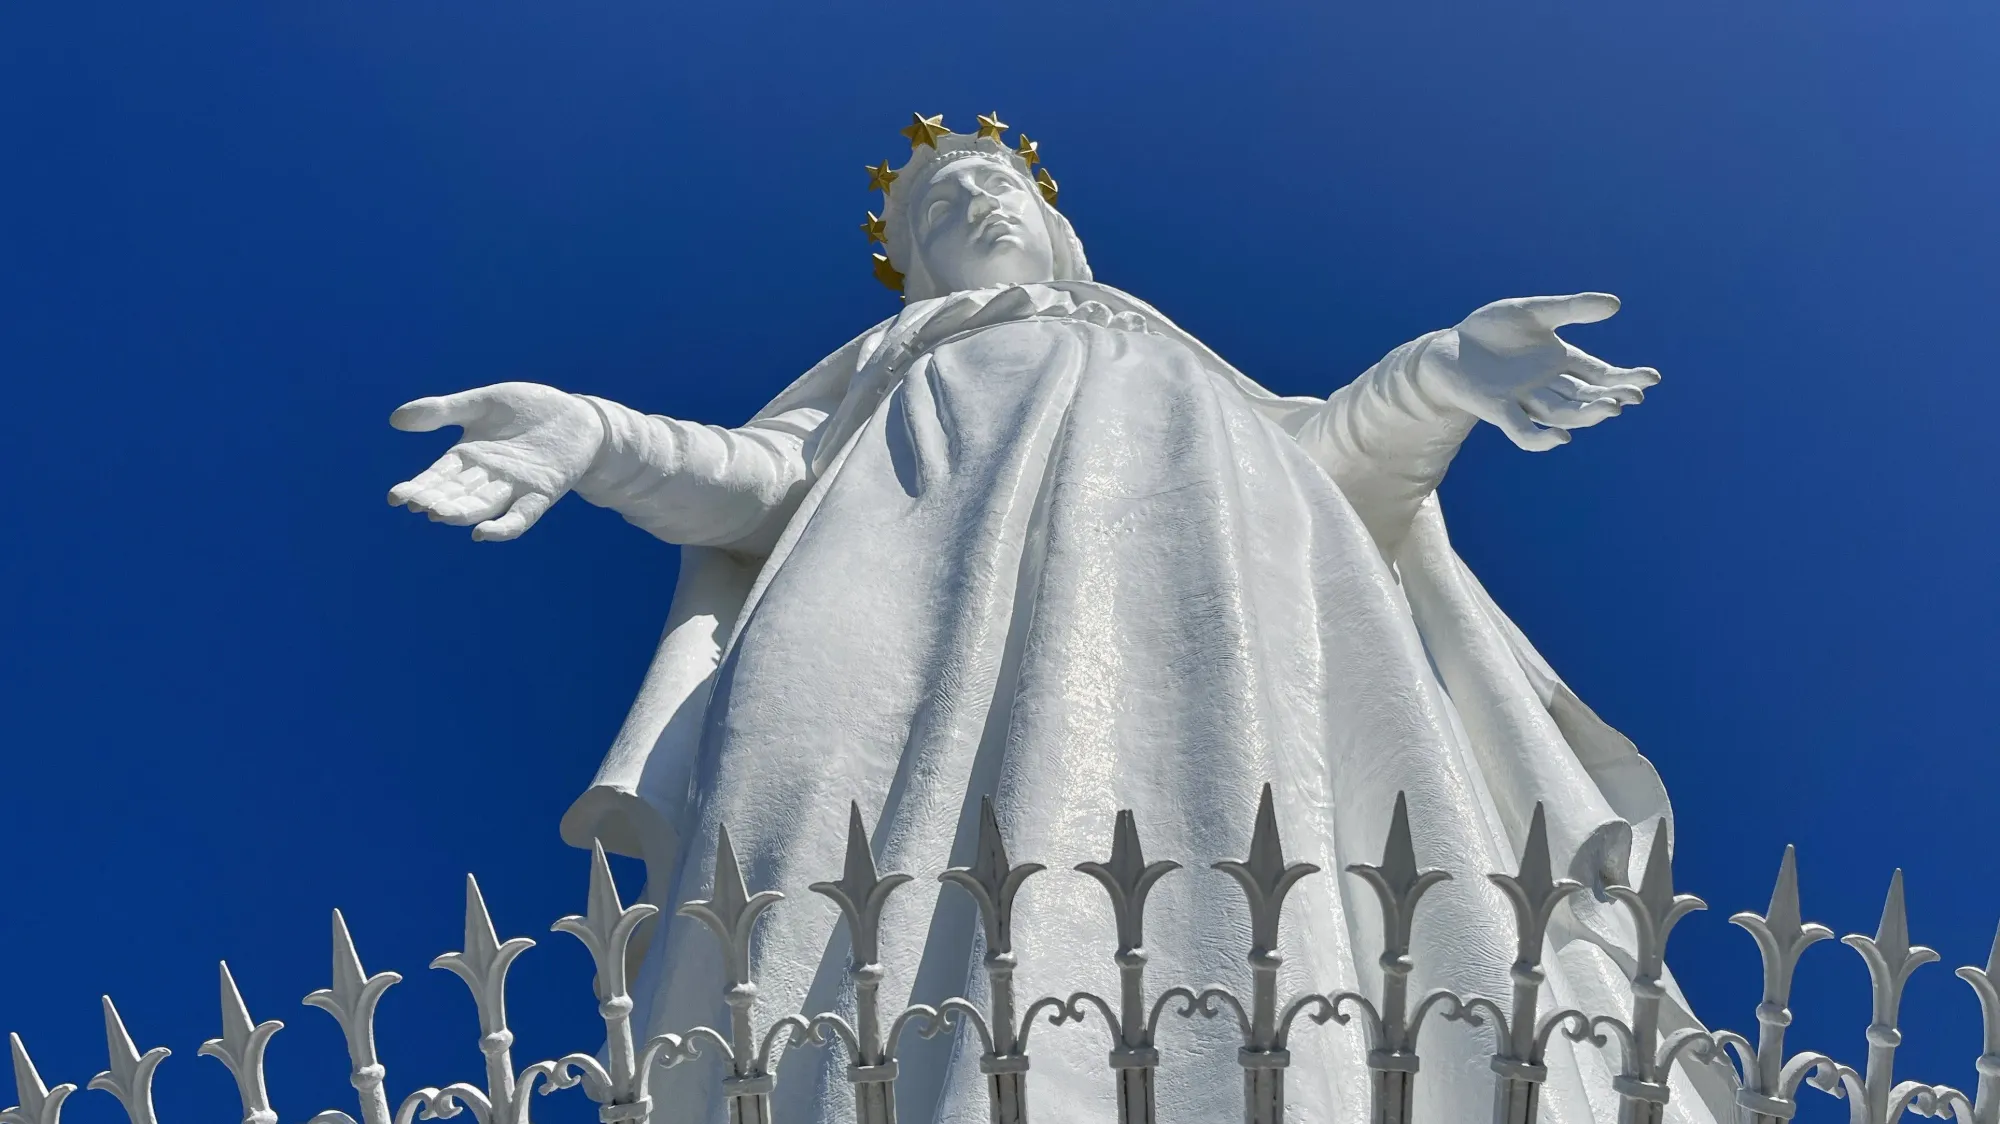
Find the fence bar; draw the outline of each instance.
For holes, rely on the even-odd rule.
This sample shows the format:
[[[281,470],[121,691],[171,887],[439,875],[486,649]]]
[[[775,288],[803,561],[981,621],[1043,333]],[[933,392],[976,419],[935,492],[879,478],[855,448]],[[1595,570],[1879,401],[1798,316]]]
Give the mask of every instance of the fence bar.
[[[971,867],[949,869],[939,879],[959,886],[975,897],[984,925],[986,944],[984,966],[990,989],[988,1019],[991,1037],[989,1047],[980,1060],[980,1071],[987,1076],[992,1124],[1027,1124],[1025,1085],[1030,1060],[1021,1048],[1012,976],[1017,963],[1011,940],[1011,910],[1014,898],[1026,878],[1046,868],[1036,862],[1011,866],[990,799],[983,799],[975,861]]]
[[[895,1124],[894,1085],[898,1069],[883,1034],[878,992],[886,971],[878,961],[880,919],[890,893],[913,878],[900,872],[878,877],[872,849],[858,804],[851,803],[845,868],[840,881],[813,883],[810,888],[837,903],[850,936],[851,955],[849,975],[856,993],[856,1024],[850,1029],[834,1015],[819,1016],[822,1021],[839,1022],[851,1051],[848,1075],[854,1087],[858,1124]]]
[[[1277,1018],[1277,975],[1283,960],[1277,949],[1283,900],[1300,879],[1321,869],[1312,863],[1286,863],[1275,817],[1271,785],[1262,788],[1247,860],[1215,862],[1213,867],[1233,876],[1244,893],[1251,917],[1251,943],[1245,958],[1252,977],[1251,1005],[1244,1022],[1245,1044],[1238,1051],[1238,1062],[1243,1071],[1246,1124],[1282,1124],[1284,1116],[1284,1072],[1291,1060],[1280,1036]],[[1211,989],[1204,996],[1221,996],[1219,989]]]

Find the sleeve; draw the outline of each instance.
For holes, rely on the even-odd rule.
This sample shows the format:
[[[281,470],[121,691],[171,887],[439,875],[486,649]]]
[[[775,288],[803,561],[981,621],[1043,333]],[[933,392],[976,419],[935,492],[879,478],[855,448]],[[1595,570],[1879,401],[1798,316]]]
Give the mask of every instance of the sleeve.
[[[1417,373],[1424,350],[1444,332],[1435,332],[1397,348],[1332,397],[1297,429],[1297,438],[1308,453],[1330,474],[1370,531],[1384,556],[1392,555],[1408,532],[1420,504],[1435,491],[1457,450],[1477,420],[1472,415],[1440,403],[1423,389]]]
[[[803,446],[827,416],[820,409],[799,408],[759,419],[741,428],[731,429],[641,413],[606,399],[584,396],[600,412],[606,435],[597,459],[575,490],[589,502],[617,511],[628,521],[667,543],[716,547],[753,554],[767,553],[809,485]]]

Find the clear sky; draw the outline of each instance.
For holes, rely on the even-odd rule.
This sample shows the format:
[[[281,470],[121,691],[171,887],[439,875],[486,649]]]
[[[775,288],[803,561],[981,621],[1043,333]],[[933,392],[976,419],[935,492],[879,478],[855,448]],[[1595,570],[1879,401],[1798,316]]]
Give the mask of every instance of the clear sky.
[[[193,1050],[216,1030],[214,960],[229,959],[257,1016],[289,1022],[272,1049],[273,1095],[286,1121],[352,1102],[333,1022],[297,999],[327,981],[327,908],[344,907],[369,968],[403,971],[379,1027],[393,1093],[478,1074],[470,1000],[429,958],[457,946],[462,872],[478,872],[503,932],[540,938],[514,975],[520,1059],[597,1044],[582,949],[545,926],[581,904],[586,864],[554,831],[621,719],[666,613],[676,554],[605,512],[567,500],[519,543],[490,546],[383,506],[382,495],[446,444],[386,427],[399,401],[510,378],[542,380],[660,412],[733,425],[826,352],[897,306],[868,275],[863,164],[906,151],[896,131],[916,108],[964,128],[992,108],[1039,139],[1100,278],[1149,300],[1278,392],[1327,394],[1395,345],[1502,296],[1601,288],[1624,297],[1624,313],[1571,338],[1617,363],[1657,365],[1666,379],[1644,406],[1539,457],[1478,433],[1444,487],[1458,549],[1570,684],[1660,766],[1679,814],[1678,881],[1714,906],[1681,926],[1672,958],[1705,1020],[1753,1030],[1755,952],[1726,915],[1763,905],[1784,842],[1799,843],[1808,917],[1871,933],[1892,865],[1907,868],[1913,930],[1947,959],[1917,975],[1906,1008],[1908,1073],[1970,1087],[1977,1040],[1972,995],[1946,969],[1984,958],[2000,909],[1996,869],[1994,442],[2000,9],[1985,3],[1376,4],[1240,3],[889,5],[631,0],[137,4],[63,0],[0,12],[0,455],[8,488],[0,567],[0,813],[9,899],[0,933],[0,1028],[23,1031],[49,1080],[84,1081],[104,1064],[95,996],[112,992],[143,1045],[172,1046],[157,1092],[166,1121],[233,1118],[227,1075]],[[1859,1062],[1867,1010],[1860,957],[1831,944],[1806,955],[1793,1040]],[[85,1092],[69,1111],[78,1124],[118,1120],[111,1098]],[[592,1118],[573,1092],[541,1108],[551,1121]]]

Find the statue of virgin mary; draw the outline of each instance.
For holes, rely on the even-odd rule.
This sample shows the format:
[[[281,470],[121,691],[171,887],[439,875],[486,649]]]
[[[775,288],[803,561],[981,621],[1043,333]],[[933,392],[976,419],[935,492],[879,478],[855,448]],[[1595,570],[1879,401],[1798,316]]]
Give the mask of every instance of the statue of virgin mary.
[[[695,424],[536,384],[506,383],[406,404],[391,419],[406,431],[462,425],[462,440],[389,500],[492,541],[515,538],[569,491],[682,548],[672,614],[639,696],[593,783],[563,818],[564,839],[642,858],[664,919],[646,941],[636,1017],[651,1033],[727,1023],[714,938],[674,906],[707,896],[719,826],[726,824],[751,885],[788,894],[763,920],[753,954],[762,1011],[817,1011],[836,1006],[848,949],[835,905],[805,888],[835,875],[855,800],[885,868],[924,874],[971,862],[983,798],[1018,856],[1068,862],[1106,853],[1116,812],[1133,809],[1148,852],[1190,867],[1157,885],[1147,915],[1151,976],[1198,986],[1242,974],[1243,908],[1236,886],[1206,863],[1241,854],[1266,780],[1289,853],[1330,873],[1378,855],[1398,792],[1405,793],[1423,864],[1462,873],[1427,896],[1414,950],[1417,985],[1504,996],[1513,949],[1508,907],[1478,872],[1512,870],[1540,802],[1553,850],[1589,888],[1629,881],[1669,808],[1656,771],[1552,672],[1452,549],[1434,492],[1464,437],[1482,419],[1528,450],[1548,450],[1641,400],[1656,371],[1613,366],[1564,342],[1556,329],[1611,316],[1618,302],[1604,293],[1503,300],[1396,349],[1329,398],[1275,397],[1139,298],[1095,280],[1033,142],[1005,145],[997,116],[964,135],[916,116],[908,163],[868,169],[886,203],[863,227],[882,247],[875,274],[905,295],[901,311],[838,348],[736,429]],[[1030,882],[1014,906],[1018,994],[1116,993],[1108,901],[1093,880],[1064,871]],[[885,1007],[979,993],[982,938],[971,898],[924,877],[895,894],[881,933]],[[1331,873],[1306,879],[1288,901],[1282,982],[1290,992],[1372,987],[1380,921],[1355,884]],[[1551,930],[1545,1003],[1624,1011],[1634,936],[1624,915],[1591,893],[1574,895]],[[1160,1031],[1188,1036],[1158,1073],[1158,1101],[1181,1121],[1227,1120],[1240,1111],[1235,1026],[1198,1018]],[[977,1042],[905,1042],[896,1097],[903,1120],[963,1124],[986,1119]],[[1483,1034],[1452,1026],[1427,1032],[1419,1117],[1442,1123],[1486,1118],[1492,1086]],[[1302,1120],[1363,1120],[1370,1079],[1358,1033],[1315,1032],[1316,1063],[1294,1067],[1287,1096]],[[1036,1050],[1030,1096],[1042,1120],[1109,1124],[1113,1091],[1096,1041]],[[1593,1049],[1553,1046],[1542,1118],[1567,1123],[1611,1118],[1610,1071]],[[841,1058],[783,1066],[775,1115],[801,1124],[846,1118]],[[659,1104],[714,1103],[718,1067],[685,1063],[659,1075]],[[1726,1101],[1701,1076],[1677,1072],[1669,1120],[1706,1123]],[[1670,981],[1667,1027],[1694,1024]]]

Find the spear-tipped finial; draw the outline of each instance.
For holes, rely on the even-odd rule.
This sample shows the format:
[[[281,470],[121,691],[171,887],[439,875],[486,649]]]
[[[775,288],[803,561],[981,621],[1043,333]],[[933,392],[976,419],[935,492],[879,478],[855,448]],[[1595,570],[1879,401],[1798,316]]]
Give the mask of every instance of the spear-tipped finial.
[[[220,962],[220,1001],[223,1030],[222,1037],[205,1041],[197,1053],[203,1056],[214,1057],[228,1068],[237,1084],[245,1124],[275,1124],[277,1117],[271,1107],[265,1082],[264,1054],[270,1040],[284,1025],[275,1020],[254,1024],[226,962]]]
[[[1609,886],[1606,890],[1633,911],[1640,930],[1637,978],[1657,980],[1664,970],[1665,947],[1673,927],[1689,913],[1706,908],[1706,903],[1696,895],[1675,894],[1672,881],[1671,844],[1667,819],[1663,817],[1656,822],[1641,886],[1635,891],[1627,886]]]
[[[0,1111],[0,1124],[60,1124],[61,1105],[78,1088],[73,1084],[60,1084],[52,1089],[45,1085],[18,1034],[10,1033],[9,1037],[18,1105]]]
[[[156,1047],[140,1054],[111,999],[108,995],[101,997],[110,1067],[93,1077],[87,1087],[112,1094],[124,1108],[130,1124],[158,1124],[152,1100],[152,1083],[154,1072],[171,1051],[163,1047]]]
[[[600,1001],[626,995],[628,982],[626,954],[628,945],[638,925],[657,914],[659,908],[647,903],[636,903],[628,908],[623,903],[601,841],[592,839],[592,863],[585,914],[564,916],[551,926],[552,931],[567,932],[581,940],[591,953],[596,971],[596,984]]]
[[[989,956],[1011,952],[1011,912],[1014,896],[1028,877],[1045,869],[1042,864],[1032,862],[1014,866],[1008,857],[991,798],[982,796],[978,836],[973,864],[968,867],[950,869],[940,874],[940,879],[962,887],[975,898],[985,926]]]
[[[871,964],[876,960],[880,917],[890,892],[913,879],[911,875],[895,872],[879,877],[870,841],[858,802],[851,802],[844,869],[840,881],[814,883],[809,888],[833,900],[841,909],[849,930],[855,963]]]
[[[505,1011],[505,979],[513,961],[535,943],[530,939],[519,937],[500,941],[475,878],[470,873],[466,877],[466,904],[463,950],[437,956],[431,968],[448,970],[460,978],[474,995],[484,1035],[495,1035],[507,1029]]]
[[[1892,874],[1892,879],[1874,941],[1885,958],[1893,962],[1907,958],[1911,949],[1908,926],[1903,871],[1898,867]]]
[[[310,993],[302,1002],[326,1011],[337,1020],[347,1041],[350,1057],[358,1071],[379,1065],[373,1037],[374,1010],[382,994],[403,978],[397,972],[384,972],[370,976],[366,974],[341,911],[335,908],[331,913],[333,986]]]
[[[1874,1022],[1892,1027],[1897,1023],[1902,992],[1909,976],[1918,968],[1939,959],[1938,953],[1927,947],[1910,944],[1903,875],[1901,868],[1894,870],[1876,933],[1872,938],[1855,934],[1843,938],[1843,942],[1861,954],[1868,965],[1875,990]]]
[[[1489,874],[1488,878],[1505,892],[1516,915],[1517,961],[1522,967],[1539,963],[1547,926],[1556,907],[1567,896],[1582,889],[1581,883],[1567,878],[1557,880],[1554,875],[1544,806],[1538,801],[1534,808],[1518,871],[1515,875]]]
[[[1352,864],[1346,869],[1370,884],[1380,900],[1384,918],[1385,956],[1401,958],[1407,954],[1411,938],[1411,923],[1417,902],[1430,888],[1449,879],[1451,875],[1441,870],[1420,871],[1416,860],[1405,793],[1399,791],[1396,797],[1389,831],[1380,865]]]
[[[1293,886],[1306,875],[1317,872],[1320,868],[1312,863],[1286,863],[1275,815],[1272,787],[1267,782],[1261,790],[1248,857],[1245,861],[1226,860],[1212,864],[1213,868],[1230,874],[1244,891],[1252,919],[1252,948],[1250,954],[1253,961],[1275,957],[1283,900]]]
[[[1103,885],[1111,897],[1119,935],[1121,956],[1143,948],[1143,910],[1152,886],[1167,873],[1180,868],[1180,864],[1172,861],[1146,862],[1142,851],[1134,814],[1131,810],[1120,810],[1116,817],[1111,855],[1106,862],[1085,862],[1077,864],[1075,869],[1090,875]]]
[[[680,907],[679,913],[702,920],[723,944],[732,987],[750,983],[749,952],[752,932],[757,916],[784,896],[776,891],[749,892],[726,825],[719,825],[711,898],[704,901],[690,901]]]
[[[1802,933],[1803,919],[1798,884],[1795,846],[1788,844],[1784,851],[1778,876],[1765,916],[1766,923],[1779,939],[1789,943]]]

